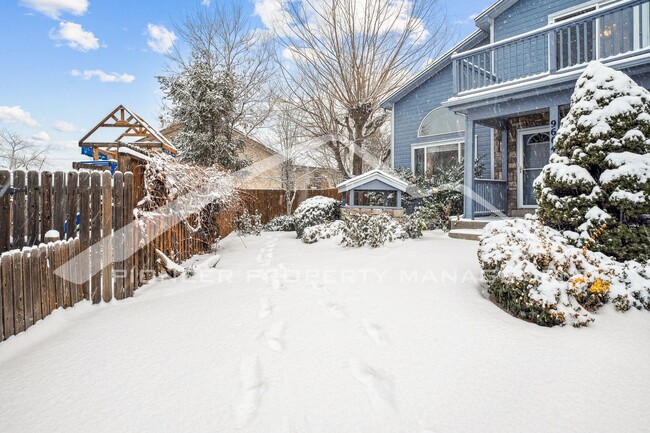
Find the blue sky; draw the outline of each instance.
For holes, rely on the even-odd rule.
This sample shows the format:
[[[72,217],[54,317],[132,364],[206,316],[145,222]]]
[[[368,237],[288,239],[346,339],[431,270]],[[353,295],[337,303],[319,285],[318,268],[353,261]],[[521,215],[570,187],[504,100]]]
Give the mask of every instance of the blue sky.
[[[203,7],[200,2],[172,0],[138,1],[114,0],[1,0],[0,6],[0,128],[7,128],[50,147],[49,169],[69,169],[73,160],[83,159],[76,144],[85,132],[117,105],[124,104],[156,125],[161,105],[161,96],[155,76],[163,73],[165,60],[163,52],[171,40],[166,30],[173,30],[173,21],[181,18],[190,8]],[[490,0],[463,0],[440,3],[447,9],[448,23],[459,39],[475,29],[471,17],[491,4]],[[263,27],[263,22],[255,12],[255,2],[269,4],[276,0],[212,0],[229,2],[240,1],[258,26]]]

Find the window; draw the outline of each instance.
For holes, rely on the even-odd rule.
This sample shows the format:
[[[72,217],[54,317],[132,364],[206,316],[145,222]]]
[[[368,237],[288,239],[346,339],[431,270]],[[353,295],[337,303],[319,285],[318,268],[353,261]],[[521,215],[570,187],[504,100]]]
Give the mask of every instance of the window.
[[[418,132],[418,137],[426,137],[445,134],[460,133],[465,131],[465,116],[463,115],[457,114],[446,108],[441,107],[433,110],[427,114],[421,123]]]
[[[435,176],[437,171],[462,162],[464,151],[464,142],[454,142],[450,143],[436,144],[419,146],[413,149],[413,169],[415,174],[430,177]]]
[[[378,206],[385,207],[397,207],[397,192],[393,190],[386,191],[366,190],[355,190],[355,205],[362,206],[367,206],[374,207]]]

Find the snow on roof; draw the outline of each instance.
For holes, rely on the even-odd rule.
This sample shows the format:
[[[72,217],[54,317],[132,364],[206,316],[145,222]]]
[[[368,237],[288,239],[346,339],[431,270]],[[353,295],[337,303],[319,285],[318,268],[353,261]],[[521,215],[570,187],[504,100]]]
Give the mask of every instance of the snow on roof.
[[[351,190],[375,180],[379,180],[400,191],[405,192],[408,186],[408,183],[379,169],[375,169],[347,180],[338,185],[337,186],[338,191],[342,192]]]
[[[151,159],[150,157],[144,154],[126,146],[120,146],[118,149],[118,153],[130,155],[142,160],[146,161],[150,161]]]

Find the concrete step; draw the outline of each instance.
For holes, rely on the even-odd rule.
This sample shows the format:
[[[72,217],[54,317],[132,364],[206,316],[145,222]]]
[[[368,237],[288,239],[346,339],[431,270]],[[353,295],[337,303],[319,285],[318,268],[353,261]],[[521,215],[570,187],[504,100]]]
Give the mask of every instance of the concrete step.
[[[483,229],[487,225],[489,221],[485,220],[476,220],[462,219],[458,220],[452,219],[451,222],[451,229],[454,230],[477,229]]]
[[[483,233],[484,229],[453,229],[447,234],[451,238],[478,241]]]

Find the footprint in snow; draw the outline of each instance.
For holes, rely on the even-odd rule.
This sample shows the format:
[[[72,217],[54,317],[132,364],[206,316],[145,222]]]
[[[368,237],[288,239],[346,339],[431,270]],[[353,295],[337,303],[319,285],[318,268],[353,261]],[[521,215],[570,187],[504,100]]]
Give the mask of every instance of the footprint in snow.
[[[317,300],[316,302],[321,306],[325,308],[335,317],[341,319],[348,317],[344,306],[336,303],[323,300]]]
[[[285,330],[285,326],[283,321],[278,321],[274,323],[266,334],[267,344],[269,348],[279,353],[284,350],[284,345],[283,335]]]
[[[384,330],[379,326],[367,319],[362,319],[361,323],[361,327],[369,338],[377,345],[383,345],[388,343],[388,338]]]
[[[253,355],[242,358],[240,365],[240,369],[239,373],[241,392],[240,398],[238,404],[235,409],[235,413],[237,421],[237,425],[240,429],[252,418],[258,409],[262,395],[265,390],[265,385],[258,357]]]
[[[352,374],[359,382],[363,384],[366,392],[371,403],[376,410],[381,411],[386,409],[395,410],[394,385],[394,380],[391,374],[375,368],[354,358],[349,360],[349,363]]]
[[[258,319],[262,319],[272,315],[273,311],[273,307],[270,302],[270,299],[267,297],[263,297],[259,299],[259,304]]]

